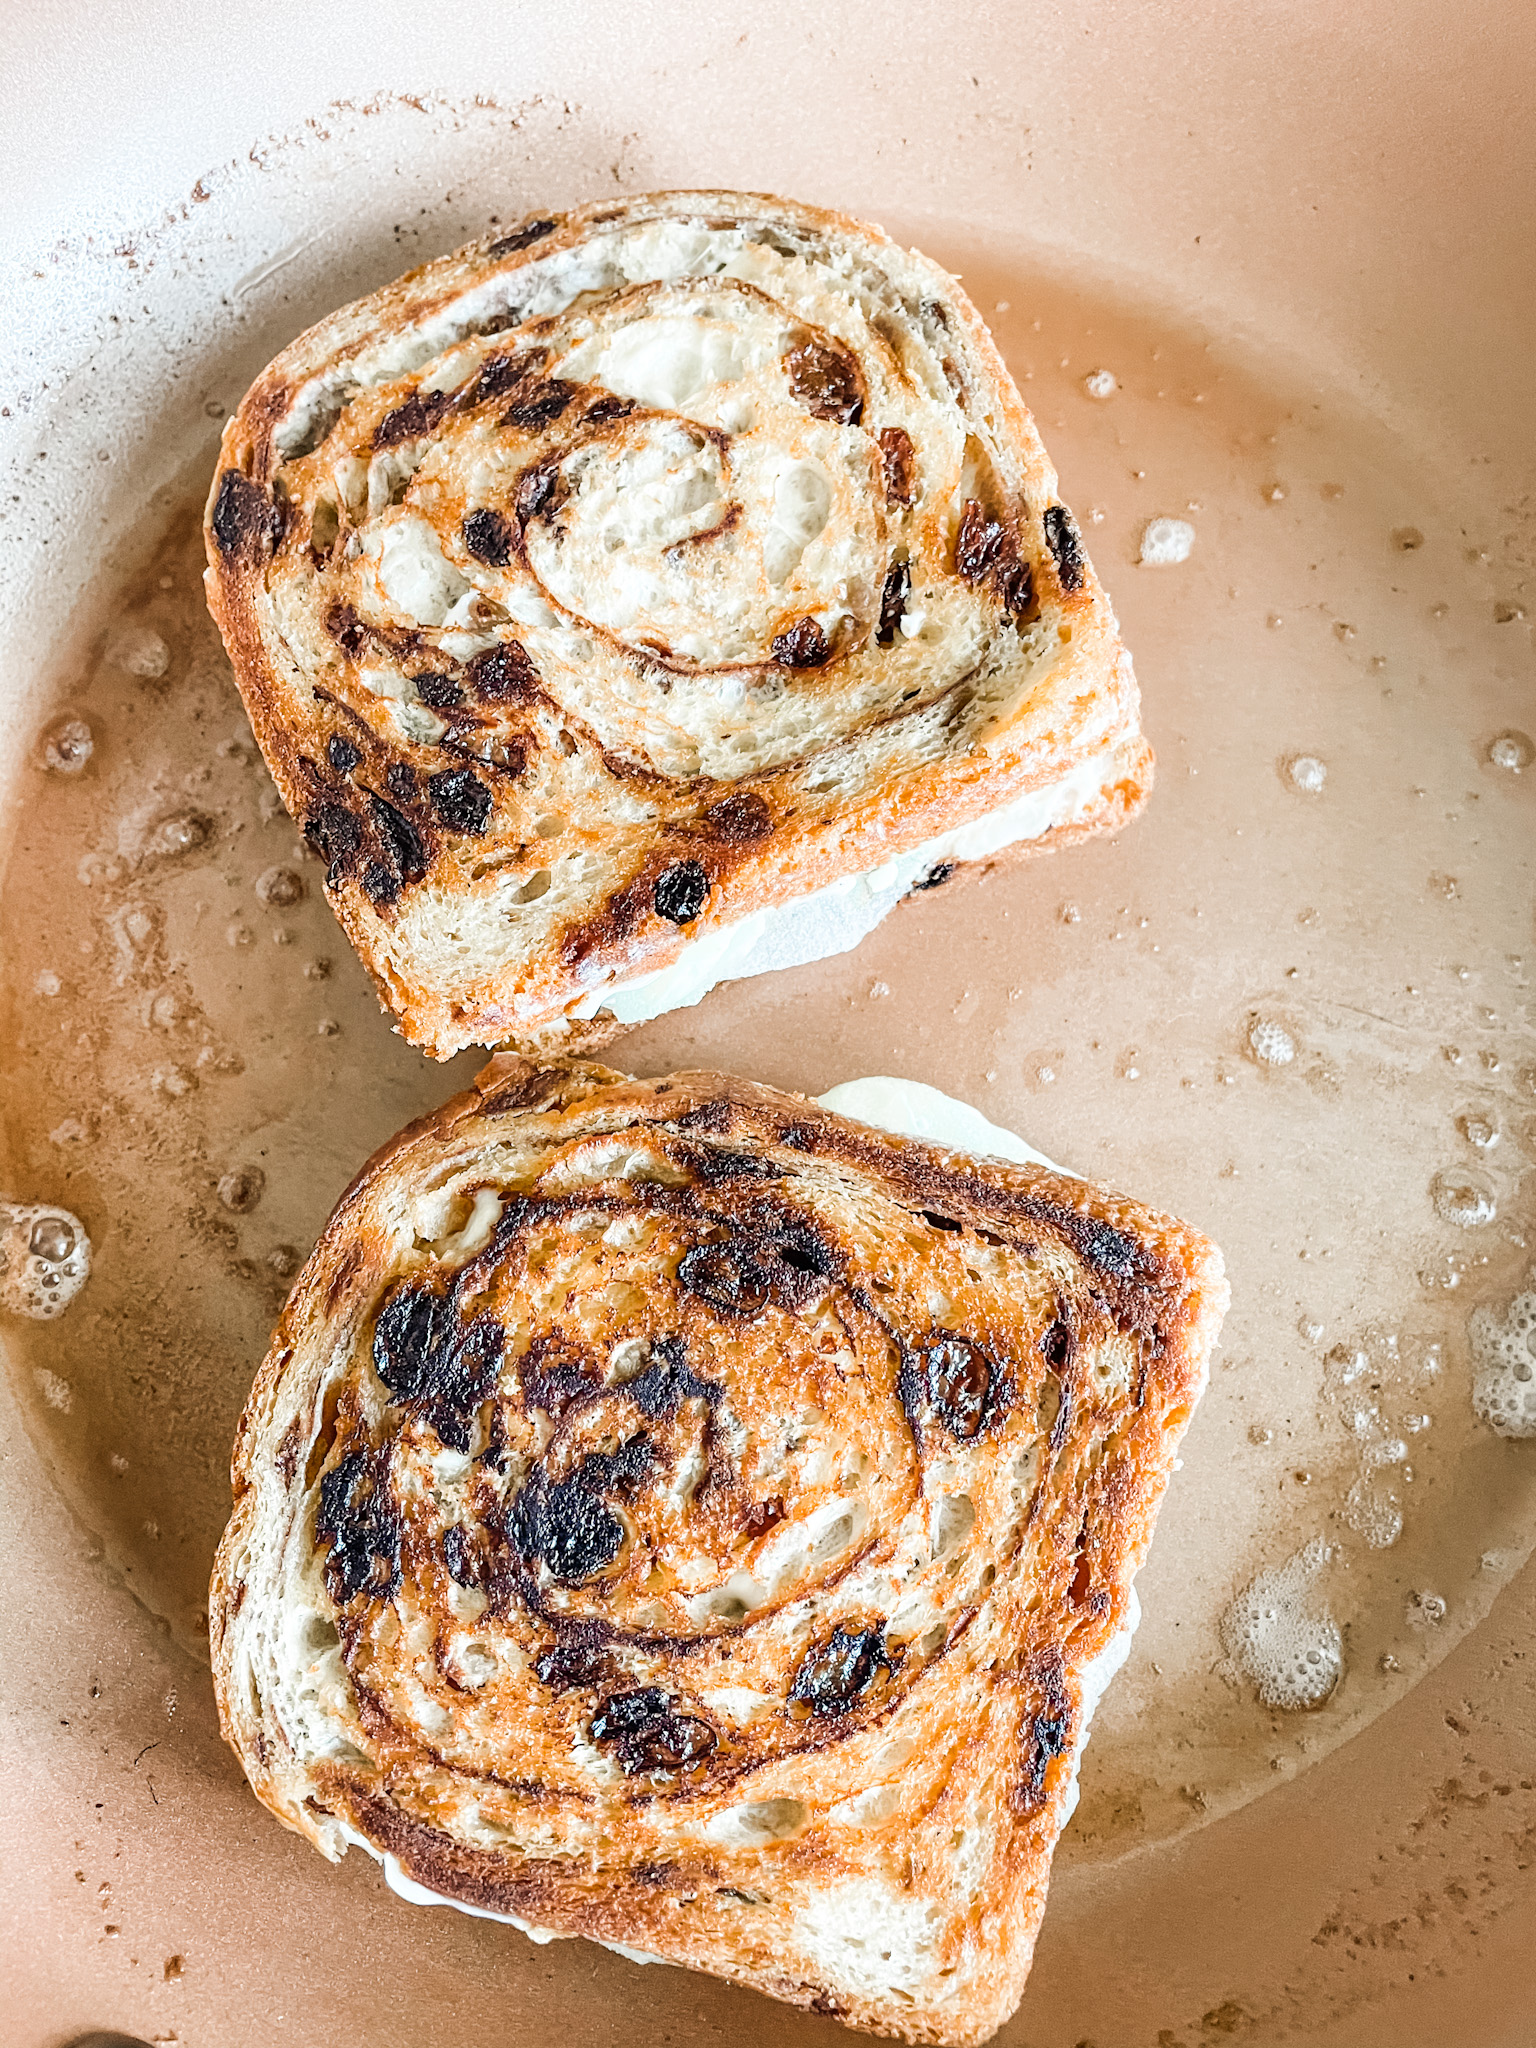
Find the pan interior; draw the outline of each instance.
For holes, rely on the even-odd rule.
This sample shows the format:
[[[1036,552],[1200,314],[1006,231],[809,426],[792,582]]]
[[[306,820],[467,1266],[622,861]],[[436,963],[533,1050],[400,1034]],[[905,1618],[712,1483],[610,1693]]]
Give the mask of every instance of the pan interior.
[[[1100,1709],[1067,1859],[1109,1859],[1228,1813],[1360,1731],[1475,1623],[1526,1556],[1536,1518],[1536,1452],[1475,1413],[1473,1323],[1487,1347],[1531,1273],[1528,1178],[1536,1137],[1529,979],[1535,781],[1521,591],[1536,558],[1532,519],[1452,496],[1445,465],[1285,359],[1056,276],[957,221],[924,225],[924,246],[963,271],[1033,409],[1138,663],[1160,780],[1146,816],[1124,835],[915,896],[855,954],[717,994],[628,1038],[609,1056],[644,1073],[712,1064],[813,1093],[866,1072],[905,1075],[946,1088],[1065,1162],[1198,1222],[1227,1252],[1234,1307],[1140,1586],[1146,1616],[1129,1666]],[[288,1282],[342,1188],[373,1147],[473,1074],[475,1055],[436,1069],[395,1037],[324,903],[320,873],[274,796],[201,598],[200,504],[214,458],[213,425],[182,476],[143,510],[134,546],[100,568],[35,702],[0,903],[8,1064],[0,1193],[70,1209],[90,1232],[94,1270],[78,1301],[51,1321],[3,1318],[4,1359],[58,1484],[144,1603],[203,1655],[207,1569],[227,1510],[229,1442]]]

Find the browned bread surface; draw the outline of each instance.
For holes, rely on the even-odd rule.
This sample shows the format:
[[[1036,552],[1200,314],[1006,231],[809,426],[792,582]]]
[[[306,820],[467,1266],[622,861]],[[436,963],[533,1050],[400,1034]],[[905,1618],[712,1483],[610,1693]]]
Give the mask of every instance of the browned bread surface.
[[[1012,2011],[1024,1985],[1082,1733],[1083,1670],[1120,1631],[1178,1441],[1199,1395],[1227,1295],[1219,1252],[1190,1228],[1089,1183],[889,1136],[796,1097],[706,1072],[636,1082],[601,1068],[499,1058],[475,1085],[381,1150],[343,1199],[297,1282],[242,1420],[233,1458],[234,1509],[213,1576],[211,1633],[222,1726],[262,1801],[334,1859],[357,1836],[429,1890],[528,1925],[647,1952],[914,2042],[978,2043]]]
[[[979,315],[947,272],[846,215],[758,195],[668,192],[532,220],[420,269],[306,332],[264,371],[227,427],[208,510],[209,596],[258,738],[286,803],[324,860],[331,904],[409,1040],[442,1057],[472,1043],[572,1049],[617,1028],[595,1003],[605,985],[669,965],[693,941],[917,848],[1104,758],[1102,796],[1063,822],[1077,832],[1135,811],[1151,781],[1132,668],[1032,421]]]

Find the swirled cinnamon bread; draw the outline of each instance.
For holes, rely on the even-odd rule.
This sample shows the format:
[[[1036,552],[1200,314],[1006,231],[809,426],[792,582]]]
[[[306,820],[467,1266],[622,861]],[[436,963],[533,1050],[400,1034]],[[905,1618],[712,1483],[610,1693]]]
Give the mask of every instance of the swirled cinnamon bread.
[[[1132,667],[1029,414],[981,319],[950,274],[846,216],[758,195],[672,192],[535,219],[424,267],[304,333],[261,375],[228,425],[208,508],[209,595],[256,733],[285,802],[326,865],[329,901],[408,1039],[441,1057],[473,1044],[590,1049],[623,1025],[695,1001],[715,983],[851,947],[907,892],[1004,853],[1037,852],[1123,823],[1143,801],[1152,773]]]
[[[700,1072],[640,1083],[592,1065],[545,1067],[503,1055],[476,1085],[380,1151],[341,1202],[296,1285],[241,1422],[233,1463],[235,1502],[211,1588],[211,1640],[223,1728],[261,1800],[333,1860],[355,1843],[381,1858],[397,1890],[507,1919],[539,1939],[573,1935],[712,1973],[910,2042],[979,2043],[1020,1998],[1093,1696],[1133,1616],[1132,1583],[1228,1297],[1219,1252],[1189,1227],[1064,1174],[900,1138],[771,1089]]]

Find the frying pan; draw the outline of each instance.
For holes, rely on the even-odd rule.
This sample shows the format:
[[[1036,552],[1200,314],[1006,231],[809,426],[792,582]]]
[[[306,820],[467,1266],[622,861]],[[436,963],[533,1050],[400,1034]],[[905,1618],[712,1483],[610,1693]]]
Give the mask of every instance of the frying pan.
[[[914,898],[855,954],[716,994],[631,1036],[616,1056],[639,1072],[715,1064],[811,1093],[866,1072],[943,1086],[1066,1162],[1193,1219],[1226,1248],[1235,1305],[1140,1587],[1147,1616],[1132,1661],[1100,1712],[1024,2005],[1001,2038],[1022,2048],[1528,2043],[1536,1882],[1535,1441],[1522,1436],[1521,1292],[1531,1286],[1536,1063],[1531,1017],[1536,496],[1531,489],[1535,15],[1486,0],[1254,5],[611,7],[132,5],[78,11],[40,0],[11,11],[7,50],[0,743],[5,1098],[0,1197],[70,1212],[90,1239],[90,1279],[52,1319],[0,1310],[0,1650],[7,2043],[44,2048],[102,2034],[186,2044],[665,2041],[694,2036],[833,2043],[835,2026],[703,1980],[401,1904],[360,1856],[333,1871],[259,1811],[218,1739],[200,1633],[234,1422],[293,1268],[367,1151],[474,1070],[436,1070],[390,1035],[265,780],[200,599],[198,518],[221,419],[271,352],[337,303],[526,209],[676,184],[777,189],[876,219],[963,275],[1030,401],[1136,657],[1161,768],[1150,811],[1124,836]],[[1142,560],[1156,518],[1189,528],[1183,560]]]

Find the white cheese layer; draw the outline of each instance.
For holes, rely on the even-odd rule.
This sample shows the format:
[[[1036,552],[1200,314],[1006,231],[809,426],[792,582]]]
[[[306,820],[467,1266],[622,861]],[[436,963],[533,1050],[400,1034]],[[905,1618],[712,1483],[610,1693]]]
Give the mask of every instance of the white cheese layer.
[[[983,860],[1011,845],[1039,837],[1086,814],[1103,788],[1112,748],[1088,758],[1056,782],[1029,793],[969,823],[939,835],[869,871],[844,878],[799,900],[754,913],[689,942],[675,962],[629,980],[600,986],[583,999],[570,1014],[585,1020],[604,1010],[628,1026],[698,1002],[718,983],[805,964],[853,949],[936,865]]]
[[[531,1924],[514,1915],[496,1913],[437,1893],[410,1877],[392,1854],[380,1851],[376,1846],[352,1829],[344,1826],[342,1832],[348,1844],[360,1847],[381,1864],[386,1884],[402,1900],[418,1906],[446,1906],[472,1917],[483,1918],[515,1927],[538,1945],[545,1945],[555,1940],[575,1938],[556,1930]],[[665,1962],[665,1958],[618,1943],[599,1943],[631,1961],[643,1964]]]
[[[1080,1797],[1079,1773],[1083,1752],[1087,1745],[1092,1717],[1113,1679],[1129,1658],[1134,1634],[1141,1618],[1140,1603],[1133,1587],[1128,1590],[1128,1602],[1125,1622],[1098,1656],[1084,1665],[1080,1674],[1083,1691],[1079,1736],[1073,1756],[1062,1821],[1063,1829],[1074,1815]]]
[[[989,1122],[978,1110],[926,1084],[879,1075],[841,1084],[815,1099],[822,1108],[888,1132],[979,1155],[1044,1166],[1055,1172],[1067,1172],[1012,1132]]]

